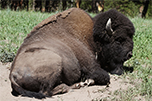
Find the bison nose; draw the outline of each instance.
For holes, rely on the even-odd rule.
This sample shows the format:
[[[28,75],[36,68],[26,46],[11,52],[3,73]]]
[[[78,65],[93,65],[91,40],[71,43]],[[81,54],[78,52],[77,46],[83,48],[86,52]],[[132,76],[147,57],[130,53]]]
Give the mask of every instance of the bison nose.
[[[132,56],[132,52],[131,51],[127,54],[127,58],[130,59]]]

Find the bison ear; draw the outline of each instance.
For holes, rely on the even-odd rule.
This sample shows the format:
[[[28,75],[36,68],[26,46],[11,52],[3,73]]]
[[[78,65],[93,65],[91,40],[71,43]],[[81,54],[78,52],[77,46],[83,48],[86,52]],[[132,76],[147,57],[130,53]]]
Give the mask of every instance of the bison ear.
[[[108,34],[111,35],[113,34],[113,29],[111,27],[111,18],[109,18],[106,24],[106,29]]]

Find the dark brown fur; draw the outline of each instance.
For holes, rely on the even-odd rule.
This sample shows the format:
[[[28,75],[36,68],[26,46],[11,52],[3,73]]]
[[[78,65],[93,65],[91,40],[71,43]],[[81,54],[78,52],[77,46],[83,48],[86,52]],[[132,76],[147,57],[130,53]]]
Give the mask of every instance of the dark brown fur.
[[[98,60],[102,68],[103,68],[107,71],[114,74],[119,74],[119,75],[123,73],[123,64],[124,62],[132,57],[133,44],[133,40],[132,40],[135,30],[133,25],[131,21],[125,16],[119,12],[113,9],[106,12],[102,13],[94,17],[94,25],[93,32],[94,40],[98,46],[97,52],[98,56]],[[107,30],[106,27],[107,22],[110,17],[111,21],[111,26],[113,30],[113,34],[111,35],[109,35]],[[103,48],[98,48],[101,47]]]
[[[63,92],[67,92],[71,88],[77,88],[76,84],[83,78],[87,79],[91,79],[95,81],[93,83],[101,85],[109,83],[110,78],[107,72],[103,70],[97,62],[95,58],[95,46],[92,35],[93,23],[92,18],[86,13],[80,9],[73,8],[66,11],[59,13],[48,18],[38,24],[24,40],[23,44],[20,47],[15,58],[11,67],[10,78],[14,95],[16,93],[20,94],[24,96],[32,97],[41,98],[48,96],[49,97],[55,94]]]

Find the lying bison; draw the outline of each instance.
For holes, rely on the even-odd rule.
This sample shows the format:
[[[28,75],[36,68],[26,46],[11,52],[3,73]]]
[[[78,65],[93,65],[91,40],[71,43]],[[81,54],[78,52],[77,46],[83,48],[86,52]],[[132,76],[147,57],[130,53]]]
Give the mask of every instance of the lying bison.
[[[23,44],[21,45],[13,62],[11,68],[10,78],[13,91],[11,92],[14,94],[19,94],[23,96],[33,97],[40,98],[49,97],[56,94],[61,93],[67,92],[70,88],[78,88],[82,86],[95,84],[100,85],[105,85],[110,83],[110,78],[107,72],[118,74],[122,74],[123,72],[121,68],[123,67],[123,63],[132,56],[133,43],[132,39],[134,32],[134,27],[128,18],[123,15],[115,10],[111,10],[104,13],[98,15],[92,19],[87,13],[80,9],[74,8],[70,9],[52,16],[39,23],[24,40]],[[85,82],[79,82],[83,80],[85,79]]]

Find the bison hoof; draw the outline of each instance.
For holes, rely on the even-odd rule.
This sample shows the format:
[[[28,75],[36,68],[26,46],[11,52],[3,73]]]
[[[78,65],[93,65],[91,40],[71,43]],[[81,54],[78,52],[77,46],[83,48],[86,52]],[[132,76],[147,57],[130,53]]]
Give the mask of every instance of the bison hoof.
[[[76,85],[77,88],[88,86],[93,85],[94,84],[94,80],[90,79],[88,79],[84,82],[81,82],[77,84]]]
[[[88,86],[93,85],[95,83],[93,79],[87,79],[84,83]]]

